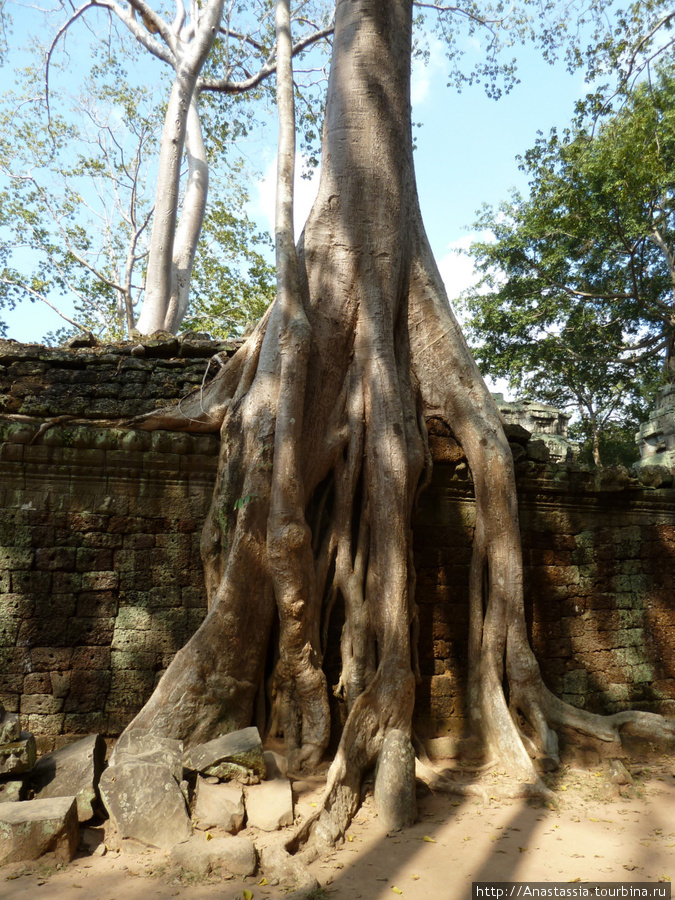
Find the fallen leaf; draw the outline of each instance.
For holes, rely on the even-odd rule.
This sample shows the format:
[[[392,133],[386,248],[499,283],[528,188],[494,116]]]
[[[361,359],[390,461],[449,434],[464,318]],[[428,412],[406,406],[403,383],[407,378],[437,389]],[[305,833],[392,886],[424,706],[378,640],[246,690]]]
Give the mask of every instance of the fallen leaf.
[[[268,880],[264,877],[260,880],[259,885],[262,886],[266,885],[268,884]]]
[[[423,838],[423,841],[432,843],[436,843],[435,839],[427,835],[426,834]]]
[[[590,821],[595,823],[599,822],[599,819],[592,817],[590,817]]]
[[[317,807],[317,803],[313,802],[311,802],[310,805],[312,807]]]
[[[580,877],[575,877],[577,878],[570,879],[570,882],[568,883],[577,883],[581,881]]]
[[[212,834],[207,832],[206,836],[206,840],[209,841],[213,839],[213,835]]]
[[[253,897],[252,891],[248,890],[249,889],[244,889],[242,892],[243,900],[252,900],[252,895]]]
[[[416,874],[412,874],[411,877],[412,880],[419,880],[420,876]]]
[[[521,853],[523,852],[527,852],[528,848],[526,847],[520,847],[518,848]]]
[[[347,837],[348,842],[353,842],[354,838],[354,836],[350,834],[348,834]]]
[[[637,868],[636,865],[630,864],[624,864],[622,867],[628,871],[633,871]]]
[[[402,894],[403,892],[402,890],[395,886],[392,886],[392,891],[397,894]]]

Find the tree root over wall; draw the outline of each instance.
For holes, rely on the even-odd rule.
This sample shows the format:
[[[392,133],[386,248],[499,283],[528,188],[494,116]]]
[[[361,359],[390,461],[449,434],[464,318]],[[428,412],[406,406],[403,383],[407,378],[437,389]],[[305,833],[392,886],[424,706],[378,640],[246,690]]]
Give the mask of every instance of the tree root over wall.
[[[543,791],[533,757],[550,769],[559,760],[555,726],[562,724],[613,742],[627,726],[655,739],[673,740],[675,725],[649,713],[627,712],[605,718],[577,710],[556,699],[544,685],[526,634],[521,553],[513,462],[498,413],[453,316],[422,225],[413,172],[409,93],[412,3],[408,0],[338,2],[319,194],[298,247],[297,304],[289,306],[278,299],[247,342],[214,381],[175,408],[157,411],[133,423],[137,427],[221,431],[221,447],[217,481],[201,543],[210,609],[201,627],[174,659],[147,705],[127,728],[197,743],[251,723],[270,659],[276,660],[272,681],[292,771],[314,768],[326,750],[330,731],[328,689],[323,667],[330,616],[342,606],[341,673],[336,690],[349,712],[329,774],[324,802],[293,843],[331,844],[342,835],[359,806],[362,776],[374,766],[387,731],[396,728],[410,734],[418,666],[411,521],[415,499],[429,480],[431,468],[425,421],[432,416],[446,422],[467,456],[475,487],[476,523],[470,579],[469,718],[488,758],[495,758],[521,782]]]

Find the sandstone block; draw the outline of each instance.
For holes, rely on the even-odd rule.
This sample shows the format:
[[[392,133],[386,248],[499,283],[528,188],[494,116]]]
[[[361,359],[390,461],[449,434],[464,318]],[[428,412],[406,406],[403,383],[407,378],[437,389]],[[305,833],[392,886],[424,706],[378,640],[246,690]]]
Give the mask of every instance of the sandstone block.
[[[251,787],[247,790],[246,799],[247,822],[249,826],[255,827],[265,831],[274,831],[282,827],[292,824],[294,819],[292,790],[290,782],[286,779],[272,779]]]
[[[232,783],[212,783],[200,777],[197,779],[195,805],[193,811],[193,823],[200,829],[219,827],[232,834],[239,832],[243,827],[245,815],[243,788],[239,785]]]
[[[122,839],[131,838],[166,851],[176,844],[189,839],[191,835],[191,828],[183,793],[170,768],[164,765],[146,761],[141,758],[122,757],[120,761],[106,769],[101,778],[99,787],[102,800]]]
[[[374,795],[379,819],[386,831],[397,831],[414,823],[417,817],[417,804],[415,790],[415,754],[409,738],[402,730],[392,729],[387,733],[377,762],[375,780]]]
[[[17,774],[31,770],[35,764],[37,753],[35,739],[31,733],[22,732],[19,740],[0,746],[0,775],[11,774]]]
[[[21,730],[19,717],[16,713],[7,712],[3,704],[0,702],[0,745],[2,745],[19,741],[21,737]]]
[[[0,865],[12,862],[35,860],[48,853],[53,854],[57,862],[70,862],[74,856],[79,842],[79,830],[75,797],[63,797],[43,800],[33,800],[20,803],[6,803],[0,805]]]
[[[266,768],[266,779],[286,778],[288,772],[288,761],[284,756],[272,751],[268,750],[263,752]]]
[[[247,876],[255,873],[257,866],[257,854],[253,841],[240,837],[221,837],[207,841],[205,837],[195,835],[187,841],[176,845],[171,851],[170,856],[172,861],[183,868],[199,874],[207,874],[214,869],[223,869],[232,875]]]
[[[257,728],[251,727],[229,733],[206,743],[187,749],[182,760],[185,768],[207,775],[212,775],[224,780],[237,779],[247,781],[265,778],[266,771],[261,739]]]
[[[163,766],[169,769],[172,775],[178,783],[183,779],[183,742],[174,739],[147,735],[148,734],[131,731],[122,734],[115,747],[110,759],[110,764],[114,765],[126,760],[135,760],[139,759],[145,762]]]
[[[77,801],[77,813],[79,822],[88,821],[95,814],[98,796],[98,785],[105,761],[105,742],[100,735],[93,735],[68,745],[40,759],[31,774],[31,782],[37,798],[42,799],[67,796],[75,796]]]
[[[13,802],[17,802],[23,800],[24,786],[23,780],[19,779],[0,780],[0,803]]]

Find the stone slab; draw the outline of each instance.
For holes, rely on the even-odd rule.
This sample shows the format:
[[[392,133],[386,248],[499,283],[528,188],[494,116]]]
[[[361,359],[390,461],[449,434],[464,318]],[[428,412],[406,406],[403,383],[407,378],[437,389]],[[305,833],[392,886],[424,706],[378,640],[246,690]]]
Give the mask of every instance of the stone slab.
[[[77,818],[77,804],[74,796],[27,801],[19,803],[6,803],[0,805],[0,865],[15,862],[35,860],[47,854],[52,854],[57,862],[66,863],[71,861],[76,853],[79,841],[79,826]]]
[[[266,831],[274,831],[282,827],[294,824],[294,816],[292,790],[290,782],[286,779],[273,779],[248,788],[246,796],[247,825]]]
[[[254,726],[229,733],[213,740],[190,748],[184,752],[183,763],[186,768],[205,775],[215,776],[224,780],[237,779],[246,781],[264,779],[266,774],[265,762],[260,735],[257,728]]]
[[[101,798],[121,838],[130,838],[167,851],[177,843],[188,840],[192,831],[183,793],[170,768],[141,759],[124,758],[104,771],[99,784]]]
[[[130,731],[122,734],[116,744],[110,759],[110,765],[114,765],[124,760],[142,760],[147,763],[160,765],[170,769],[174,778],[180,783],[183,776],[183,741],[147,734],[143,732]]]
[[[170,857],[174,863],[189,871],[204,875],[216,869],[222,869],[230,874],[242,876],[249,876],[255,873],[257,866],[257,853],[253,842],[245,838],[232,836],[215,838],[207,841],[205,836],[196,835],[186,842],[178,844],[171,850]]]
[[[2,779],[0,782],[0,803],[13,802],[17,802],[24,799],[24,783],[22,779]]]
[[[8,743],[0,746],[0,775],[9,774],[13,775],[29,771],[34,767],[37,757],[36,743],[33,734],[22,731],[20,740]]]
[[[95,815],[98,802],[98,785],[105,762],[106,745],[102,735],[92,735],[68,745],[39,759],[29,778],[36,798],[42,799],[65,796],[75,796],[77,800],[78,818],[81,823],[87,821]]]
[[[245,815],[244,795],[242,786],[231,782],[213,784],[199,776],[196,787],[196,795],[192,818],[195,826],[201,829],[207,829],[219,827],[232,834],[236,834],[243,828]]]

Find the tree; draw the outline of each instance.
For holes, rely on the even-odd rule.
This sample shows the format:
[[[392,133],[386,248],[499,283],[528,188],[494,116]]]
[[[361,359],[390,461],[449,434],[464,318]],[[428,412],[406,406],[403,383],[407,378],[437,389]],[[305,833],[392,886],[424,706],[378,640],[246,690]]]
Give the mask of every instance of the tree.
[[[291,768],[312,767],[320,760],[330,737],[327,686],[322,664],[326,623],[338,600],[344,609],[340,690],[349,712],[321,805],[296,839],[331,843],[342,833],[359,805],[361,776],[374,765],[386,734],[396,728],[410,735],[417,662],[411,516],[415,498],[428,479],[431,464],[425,418],[441,417],[461,443],[473,474],[477,516],[471,572],[469,676],[469,715],[489,757],[496,756],[522,781],[540,784],[526,744],[551,764],[558,758],[554,725],[564,723],[612,742],[626,726],[646,734],[673,735],[674,728],[653,715],[627,712],[604,718],[565,705],[547,690],[528,642],[523,603],[522,561],[512,458],[497,411],[452,314],[422,226],[414,179],[409,89],[412,42],[412,0],[342,0],[338,4],[323,137],[320,191],[295,253],[288,242],[288,205],[277,231],[278,298],[244,346],[211,383],[177,408],[156,411],[132,423],[137,427],[221,430],[221,452],[215,490],[202,541],[209,607],[204,623],[172,662],[146,706],[126,731],[179,738],[191,745],[248,724],[269,662],[278,654],[274,677]]]
[[[58,31],[48,55],[47,66],[52,52],[61,37],[73,23],[91,9],[105,10],[123,24],[144,50],[169,65],[174,73],[160,145],[153,222],[148,254],[144,302],[136,328],[142,333],[152,333],[158,330],[177,332],[187,310],[192,269],[206,208],[209,169],[199,113],[199,96],[205,90],[228,94],[239,94],[256,87],[275,71],[274,52],[268,50],[265,41],[265,28],[270,6],[263,0],[258,4],[260,40],[245,29],[235,29],[230,19],[233,14],[243,10],[230,6],[225,14],[224,0],[206,0],[202,4],[178,2],[176,18],[170,23],[145,0],[131,0],[124,7],[114,0],[86,0]],[[292,49],[296,55],[333,32],[330,24],[317,25],[309,18],[315,9],[303,9],[300,20],[309,30]],[[217,78],[201,77],[202,70],[221,35],[224,43],[219,49],[224,63],[224,74]],[[178,219],[183,151],[189,164],[181,215]],[[245,73],[243,80],[236,78],[239,72]],[[258,70],[252,76],[247,66]],[[227,21],[222,27],[224,13]]]
[[[140,85],[131,73],[138,66],[139,54],[113,38],[102,44],[92,37],[92,66],[87,70],[83,59],[75,79],[68,55],[63,70],[52,58],[48,107],[43,93],[45,48],[36,44],[25,68],[16,74],[16,88],[3,94],[1,111],[0,168],[3,178],[0,200],[3,239],[0,302],[11,306],[29,300],[46,303],[63,317],[65,327],[51,337],[58,341],[74,330],[89,330],[100,337],[121,339],[133,332],[143,296],[149,231],[154,209],[152,196],[163,115],[156,85],[148,78]],[[246,170],[235,145],[251,126],[251,109],[233,99],[214,115],[207,104],[206,127],[209,138],[209,164],[220,161],[212,178],[217,197],[207,214],[198,266],[195,310],[188,326],[227,336],[238,331],[247,320],[260,317],[270,300],[274,273],[266,262],[267,243],[247,217]],[[226,305],[231,312],[215,321]]]
[[[514,388],[561,405],[574,404],[593,441],[595,462],[599,462],[600,433],[616,420],[643,416],[649,398],[660,377],[670,380],[674,371],[675,311],[675,77],[671,65],[661,64],[650,81],[639,84],[618,108],[588,125],[581,119],[560,137],[555,130],[526,153],[520,167],[529,175],[529,197],[516,194],[497,209],[484,208],[475,226],[490,233],[492,238],[472,244],[471,251],[481,278],[463,299],[471,315],[468,325],[483,372],[509,378]]]

